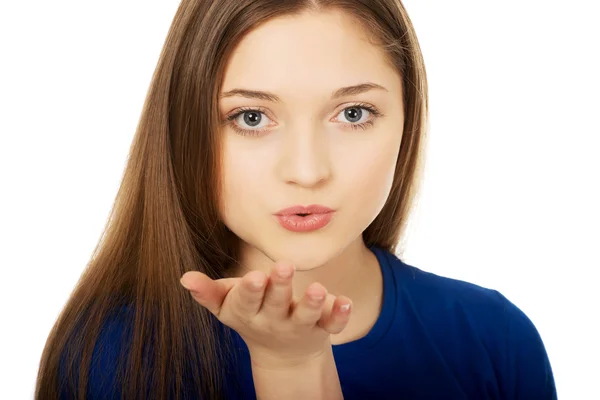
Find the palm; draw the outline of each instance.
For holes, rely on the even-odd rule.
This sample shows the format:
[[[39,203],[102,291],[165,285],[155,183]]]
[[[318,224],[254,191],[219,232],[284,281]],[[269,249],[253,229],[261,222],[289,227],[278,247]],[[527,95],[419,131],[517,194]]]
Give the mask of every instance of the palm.
[[[241,277],[213,280],[201,272],[187,272],[182,281],[191,292],[195,300],[210,311],[224,324],[237,331],[245,341],[251,351],[268,352],[274,354],[285,353],[286,357],[313,353],[323,349],[323,344],[330,334],[342,332],[348,321],[351,301],[343,296],[336,297],[328,293],[322,285],[316,282],[309,285],[301,298],[295,300],[292,292],[293,266],[286,262],[279,262],[267,277],[262,271],[252,271]]]

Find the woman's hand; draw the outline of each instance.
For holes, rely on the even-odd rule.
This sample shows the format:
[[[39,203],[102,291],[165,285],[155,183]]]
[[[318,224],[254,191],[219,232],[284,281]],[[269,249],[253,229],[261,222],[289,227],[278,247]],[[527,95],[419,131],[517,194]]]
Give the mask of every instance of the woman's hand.
[[[238,332],[248,346],[253,364],[266,368],[281,368],[299,366],[331,351],[329,335],[341,332],[349,321],[351,300],[344,296],[332,296],[321,284],[316,282],[309,285],[302,297],[297,300],[292,292],[292,281],[295,269],[291,263],[282,261],[276,263],[268,278],[262,271],[251,271],[241,278],[228,278],[213,280],[201,272],[194,271],[185,273],[181,280],[182,285],[189,290],[196,301],[206,308],[224,324]]]

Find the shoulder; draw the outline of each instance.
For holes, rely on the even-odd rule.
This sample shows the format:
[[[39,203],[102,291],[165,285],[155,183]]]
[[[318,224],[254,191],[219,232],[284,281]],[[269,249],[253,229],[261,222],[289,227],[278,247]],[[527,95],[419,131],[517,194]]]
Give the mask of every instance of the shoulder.
[[[496,290],[484,287],[465,281],[442,276],[422,270],[403,261],[394,254],[388,253],[387,260],[392,271],[398,293],[417,307],[426,311],[445,311],[463,309],[475,313],[490,313],[503,315],[511,308],[515,306]]]
[[[90,368],[89,379],[89,390],[93,393],[118,393],[120,384],[117,372],[117,366],[123,366],[122,364],[126,359],[126,355],[130,347],[130,340],[132,336],[133,316],[133,309],[128,306],[123,306],[113,311],[104,323],[99,333],[94,349],[92,361]]]
[[[79,369],[81,362],[82,346],[85,346],[85,336],[97,336],[93,344],[93,350],[88,374],[87,393],[87,399],[120,398],[120,380],[118,374],[118,367],[123,365],[127,353],[132,332],[133,310],[128,306],[123,306],[111,311],[108,316],[102,323],[97,335],[93,335],[85,330],[76,330],[69,341],[61,360],[61,380],[70,383],[62,386],[61,399],[74,398],[75,394],[71,390],[77,390],[79,378]],[[68,353],[70,357],[75,356],[74,361],[68,368],[65,357]]]
[[[537,329],[529,317],[516,305],[498,291],[461,280],[441,276],[421,270],[402,261],[393,254],[389,254],[390,267],[392,268],[398,295],[398,306],[413,312],[438,343],[446,343],[450,340],[453,346],[472,348],[477,344],[481,344],[496,372],[505,393],[510,397],[538,398],[551,399],[556,398],[556,390],[551,367],[543,341]]]

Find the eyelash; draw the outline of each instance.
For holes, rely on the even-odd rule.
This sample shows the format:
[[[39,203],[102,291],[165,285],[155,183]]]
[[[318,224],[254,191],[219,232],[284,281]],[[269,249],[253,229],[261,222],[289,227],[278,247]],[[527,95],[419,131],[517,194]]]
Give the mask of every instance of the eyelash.
[[[264,109],[260,107],[242,107],[232,114],[226,117],[225,123],[230,126],[239,134],[243,136],[257,136],[266,131],[268,129],[254,130],[248,130],[240,128],[235,122],[236,117],[248,112],[257,112],[265,114]],[[369,127],[374,125],[375,120],[384,115],[373,107],[366,104],[360,103],[346,107],[342,111],[353,108],[361,108],[367,110],[372,115],[371,119],[365,122],[356,124],[349,123],[350,129],[355,130],[360,129],[365,130]]]

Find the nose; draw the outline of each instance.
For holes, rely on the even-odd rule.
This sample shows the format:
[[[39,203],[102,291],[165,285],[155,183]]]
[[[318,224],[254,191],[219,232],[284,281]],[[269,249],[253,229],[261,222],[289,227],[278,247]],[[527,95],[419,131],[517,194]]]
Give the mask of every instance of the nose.
[[[284,136],[279,157],[279,176],[287,183],[293,183],[305,187],[313,187],[321,184],[329,179],[331,172],[331,165],[328,136],[321,130],[312,127],[294,130],[288,129]]]

